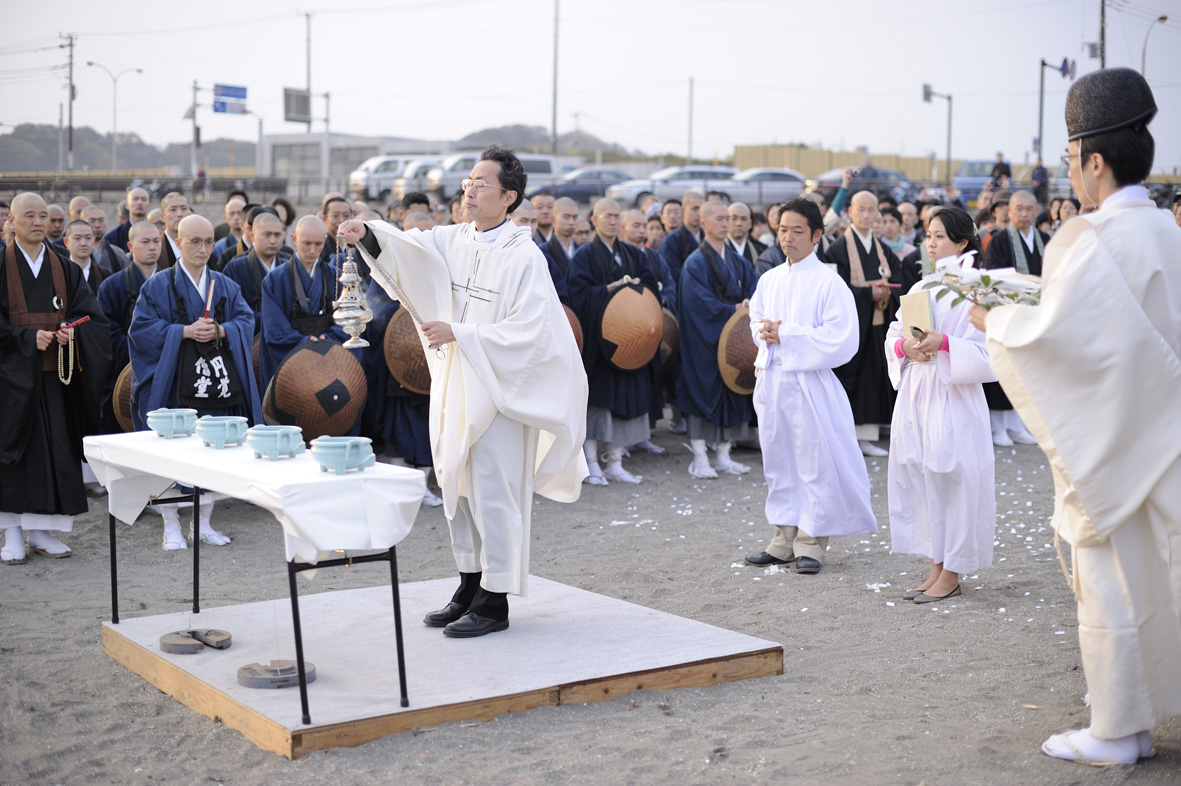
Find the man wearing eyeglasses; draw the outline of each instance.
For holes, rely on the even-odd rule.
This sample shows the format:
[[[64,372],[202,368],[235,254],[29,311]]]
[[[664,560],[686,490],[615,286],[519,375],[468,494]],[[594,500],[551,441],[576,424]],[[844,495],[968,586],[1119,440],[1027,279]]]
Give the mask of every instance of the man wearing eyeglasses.
[[[574,502],[589,471],[582,453],[588,392],[580,355],[544,260],[527,227],[515,226],[507,217],[523,200],[527,177],[514,152],[494,146],[487,149],[462,184],[465,222],[407,235],[383,221],[346,221],[339,227],[344,242],[357,244],[373,271],[374,280],[420,318],[431,375],[430,431],[435,469],[441,488],[461,584],[446,606],[425,616],[424,623],[458,639],[480,636],[508,628],[508,593],[524,595],[527,588],[532,498],[534,491],[555,501]]]
[[[1181,230],[1157,206],[1142,183],[1152,171],[1155,143],[1148,126],[1158,109],[1151,89],[1141,74],[1125,67],[1089,72],[1070,87],[1066,104],[1069,177],[1082,202],[1097,209],[1063,224],[1046,249],[1040,305],[970,309],[971,323],[987,333],[990,362],[1011,400],[1045,452],[1053,474],[1056,494],[1052,523],[1056,536],[1071,544],[1072,575],[1066,576],[1077,599],[1081,661],[1090,699],[1090,727],[1049,737],[1041,747],[1047,755],[1088,765],[1131,764],[1152,754],[1151,731],[1167,718],[1181,716],[1181,454],[1178,426],[1181,416],[1181,278]]]
[[[141,288],[128,333],[134,383],[131,408],[137,429],[144,430],[146,414],[159,408],[193,407],[199,415],[237,415],[247,417],[251,425],[262,424],[261,404],[251,362],[255,317],[234,280],[207,267],[214,247],[214,228],[203,216],[191,215],[177,223],[180,263],[147,279]],[[176,550],[188,548],[180,527],[177,505],[160,505],[165,524],[163,549]],[[212,498],[200,501],[200,542],[220,546],[230,544],[230,538],[211,528]]]

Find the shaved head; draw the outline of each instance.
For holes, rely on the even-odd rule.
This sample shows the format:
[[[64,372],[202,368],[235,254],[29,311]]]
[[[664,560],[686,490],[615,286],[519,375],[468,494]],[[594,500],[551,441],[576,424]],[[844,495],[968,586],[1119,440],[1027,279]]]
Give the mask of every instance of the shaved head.
[[[251,223],[252,229],[257,230],[261,227],[272,222],[282,227],[283,223],[279,217],[273,213],[267,212],[259,212]]]
[[[521,215],[532,215],[537,213],[536,207],[527,200],[524,200],[513,213],[514,216]]]
[[[53,217],[60,216],[64,217],[66,214],[62,207],[56,204],[51,204],[47,206],[47,208],[50,216]]]
[[[209,234],[212,235],[213,227],[211,223],[205,218],[198,214],[191,214],[182,219],[178,225],[178,234],[181,239],[190,239],[201,234],[207,229]]]
[[[609,208],[613,209],[617,214],[621,208],[619,204],[615,199],[609,198],[603,198],[596,201],[592,214],[596,218],[600,216]]]
[[[424,231],[431,229],[436,225],[430,215],[421,211],[413,211],[404,218],[404,228],[408,230],[411,229],[417,229]],[[527,201],[522,204],[528,204]]]
[[[557,212],[561,210],[572,210],[577,212],[578,206],[574,200],[568,197],[562,197],[554,201],[554,211]]]
[[[41,196],[35,193],[29,192],[19,194],[12,200],[10,209],[13,214],[24,211],[30,207],[42,207],[47,208],[46,204]]]
[[[79,195],[72,198],[69,202],[68,209],[69,215],[71,220],[82,219],[82,211],[87,207],[91,205],[91,200],[84,196]]]
[[[132,224],[129,230],[129,241],[134,242],[137,237],[159,237],[159,230],[154,224],[147,221],[142,221]]]
[[[322,252],[327,236],[327,227],[323,220],[315,215],[305,215],[296,221],[295,230],[292,236],[295,243],[296,256],[305,267],[310,269]]]
[[[706,220],[718,213],[723,213],[728,215],[729,209],[725,204],[719,201],[712,200],[704,204],[701,208],[701,219]]]
[[[871,191],[860,191],[851,198],[849,211],[852,224],[862,236],[867,235],[873,228],[880,214],[878,208],[878,199]]]

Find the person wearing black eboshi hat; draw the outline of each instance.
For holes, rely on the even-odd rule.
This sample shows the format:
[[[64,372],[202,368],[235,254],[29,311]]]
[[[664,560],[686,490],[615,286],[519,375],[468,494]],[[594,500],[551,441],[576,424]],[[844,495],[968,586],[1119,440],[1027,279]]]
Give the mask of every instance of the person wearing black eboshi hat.
[[[972,309],[972,324],[987,331],[991,364],[1013,404],[1046,453],[1055,477],[1056,499],[1052,523],[1064,573],[1067,564],[1058,539],[1069,542],[1074,573],[1067,575],[1077,599],[1081,658],[1092,711],[1089,728],[1052,735],[1041,746],[1046,755],[1090,765],[1129,764],[1151,754],[1150,731],[1167,718],[1181,716],[1181,448],[1176,425],[1181,419],[1181,270],[1181,228],[1150,199],[1142,182],[1151,170],[1155,145],[1147,126],[1158,110],[1151,90],[1141,74],[1124,68],[1093,72],[1077,81],[1068,94],[1066,114],[1069,142],[1067,162],[1074,190],[1094,211],[1065,222],[1046,249],[1040,305]]]

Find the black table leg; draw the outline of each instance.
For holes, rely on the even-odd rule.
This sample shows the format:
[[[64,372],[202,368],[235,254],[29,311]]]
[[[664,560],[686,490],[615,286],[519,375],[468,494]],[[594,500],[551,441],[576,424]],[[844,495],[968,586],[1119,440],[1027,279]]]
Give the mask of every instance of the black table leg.
[[[112,615],[112,624],[119,624],[119,617],[117,587],[116,526],[116,519],[113,515],[109,513],[109,539]]]
[[[193,614],[200,614],[199,593],[199,557],[200,547],[199,506],[200,487],[193,487],[192,504],[193,512],[192,521],[193,543]]]
[[[401,707],[409,707],[405,665],[402,626],[400,608],[400,597],[397,567],[396,547],[391,547],[388,552],[391,574],[391,582],[393,598],[393,609],[396,640],[396,653],[401,695]]]
[[[288,562],[289,586],[292,608],[294,634],[302,713],[302,724],[307,725],[311,724],[307,691],[306,675],[302,641],[302,637],[296,580],[297,570],[292,562]]]

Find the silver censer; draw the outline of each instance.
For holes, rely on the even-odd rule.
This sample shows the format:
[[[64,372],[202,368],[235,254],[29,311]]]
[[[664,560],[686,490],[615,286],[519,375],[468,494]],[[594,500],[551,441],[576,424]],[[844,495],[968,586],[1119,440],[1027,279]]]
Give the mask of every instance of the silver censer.
[[[334,302],[333,320],[351,337],[342,345],[347,349],[368,347],[370,342],[359,337],[373,317],[373,312],[368,306],[365,295],[361,287],[364,279],[358,274],[352,246],[347,246],[346,256],[338,281],[341,289],[339,298]],[[343,236],[338,241],[338,247],[343,244]]]

